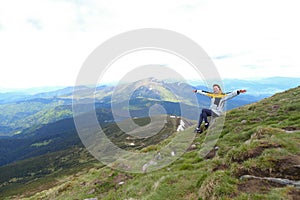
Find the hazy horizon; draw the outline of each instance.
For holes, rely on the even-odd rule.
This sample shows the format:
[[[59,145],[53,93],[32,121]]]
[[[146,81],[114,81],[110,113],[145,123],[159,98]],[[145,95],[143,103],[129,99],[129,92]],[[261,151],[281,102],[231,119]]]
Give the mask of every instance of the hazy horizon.
[[[29,91],[34,93],[38,93],[49,92],[53,91],[70,87],[75,87],[75,83],[74,85],[55,85],[51,86],[47,85],[43,86],[31,87],[10,88],[0,87],[0,93],[15,92],[20,92],[25,91],[23,92]],[[228,78],[222,79],[222,82],[227,81],[238,81],[253,82],[257,82],[262,80],[275,79],[281,78],[292,79],[299,79],[300,81],[300,77],[289,77],[273,76],[275,77],[255,78],[242,79],[232,78]],[[201,80],[196,80],[190,79],[192,80],[186,80],[186,83],[190,84],[192,86],[196,86],[203,85],[204,87],[205,83]],[[117,82],[109,82],[111,83],[106,83],[98,84],[97,87],[104,86],[115,86],[119,83]],[[165,80],[163,81],[172,82],[179,82],[176,80]],[[94,87],[94,85],[90,85],[87,84],[82,86]]]

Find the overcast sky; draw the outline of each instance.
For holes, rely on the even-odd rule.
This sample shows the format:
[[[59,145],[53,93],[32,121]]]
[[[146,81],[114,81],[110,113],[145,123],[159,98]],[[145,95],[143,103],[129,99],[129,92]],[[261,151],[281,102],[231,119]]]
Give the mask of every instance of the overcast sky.
[[[172,30],[183,34],[198,43],[208,54],[213,60],[222,78],[250,79],[277,76],[299,77],[300,73],[299,65],[300,39],[298,1],[283,0],[279,1],[250,0],[245,1],[237,0],[154,0],[150,1],[140,0],[111,0],[107,1],[85,0],[25,0],[0,0],[0,88],[22,88],[26,87],[74,85],[79,71],[84,61],[95,48],[108,39],[123,32],[141,28],[160,28]],[[158,64],[167,65],[172,68],[176,59],[162,60],[160,55],[144,62],[139,61],[133,64]],[[106,75],[105,81],[114,81],[120,78],[122,74],[116,65],[114,70]],[[192,71],[184,70],[186,77],[193,78]],[[143,57],[136,55],[136,59]]]

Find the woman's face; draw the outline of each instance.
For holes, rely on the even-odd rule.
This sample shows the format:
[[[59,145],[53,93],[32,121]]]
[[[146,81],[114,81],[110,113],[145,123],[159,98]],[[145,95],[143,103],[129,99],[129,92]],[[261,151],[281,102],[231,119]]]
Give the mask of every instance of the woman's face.
[[[219,87],[215,86],[213,88],[214,93],[218,94],[220,91]]]

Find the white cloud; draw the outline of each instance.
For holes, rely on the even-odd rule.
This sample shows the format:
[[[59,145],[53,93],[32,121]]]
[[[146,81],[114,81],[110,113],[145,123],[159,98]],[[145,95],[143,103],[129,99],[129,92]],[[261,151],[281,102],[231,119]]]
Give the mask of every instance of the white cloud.
[[[100,83],[108,83],[120,80],[125,76],[130,77],[131,81],[152,77],[153,73],[155,76],[155,78],[162,79],[166,79],[171,80],[176,77],[179,78],[179,75],[183,80],[194,79],[196,78],[202,80],[201,75],[188,63],[184,60],[175,55],[168,52],[157,50],[150,50],[140,50],[128,53],[117,60],[109,66],[109,68],[101,78]],[[141,67],[145,72],[147,67],[147,71],[152,74],[148,74],[140,73],[136,74],[134,70],[141,71]],[[151,70],[151,66],[156,69],[161,68],[161,71],[158,72]],[[133,75],[130,75],[130,72],[133,72]]]
[[[0,87],[9,87],[18,88],[22,87],[66,85],[73,85],[81,66],[90,53],[94,50],[95,46],[103,42],[103,38],[108,38],[105,34],[101,35],[98,33],[63,33],[45,32],[39,33],[35,32],[19,34],[17,33],[10,33],[0,33],[0,55],[2,55],[0,61],[1,70]]]
[[[213,59],[222,77],[227,78],[244,78],[278,76],[299,76],[299,63],[298,55],[300,44],[299,36],[300,32],[297,26],[300,15],[297,8],[298,2],[293,0],[283,1],[264,1],[252,0],[246,1],[230,0],[226,1],[216,0],[194,0],[182,1],[178,0],[150,1],[131,0],[125,1],[114,0],[110,1],[98,1],[94,0],[82,1],[56,0],[30,0],[24,1],[13,0],[9,1],[0,1],[0,51],[1,55],[0,64],[0,87],[25,87],[47,85],[69,85],[73,84],[82,63],[96,47],[109,38],[122,32],[134,29],[152,27],[170,29],[181,33],[196,41]]]

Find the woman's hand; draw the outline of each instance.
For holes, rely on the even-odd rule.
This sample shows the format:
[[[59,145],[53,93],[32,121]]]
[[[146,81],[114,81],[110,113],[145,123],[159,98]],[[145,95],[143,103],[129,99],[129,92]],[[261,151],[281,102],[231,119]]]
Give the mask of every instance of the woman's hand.
[[[246,93],[246,90],[242,89],[244,90],[239,90],[240,93]]]
[[[198,92],[196,91],[198,90],[193,90],[194,93]]]

